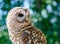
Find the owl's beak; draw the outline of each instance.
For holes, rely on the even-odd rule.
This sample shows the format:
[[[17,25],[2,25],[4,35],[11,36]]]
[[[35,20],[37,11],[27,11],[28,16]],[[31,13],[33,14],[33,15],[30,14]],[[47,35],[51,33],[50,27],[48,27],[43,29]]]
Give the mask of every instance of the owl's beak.
[[[28,17],[26,17],[25,21],[26,19],[26,23],[28,21]]]
[[[26,21],[27,23],[28,19],[28,18],[26,14],[25,13],[23,21]]]
[[[27,16],[25,15],[20,19],[22,23],[23,22],[27,22],[28,20]]]

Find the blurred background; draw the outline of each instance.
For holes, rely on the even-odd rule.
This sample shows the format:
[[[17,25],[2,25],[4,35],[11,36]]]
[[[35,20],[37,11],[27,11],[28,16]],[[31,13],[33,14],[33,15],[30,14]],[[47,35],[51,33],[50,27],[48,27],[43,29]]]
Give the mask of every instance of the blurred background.
[[[60,44],[59,41],[60,43],[60,0],[0,0],[0,44],[12,44],[10,40],[8,35],[8,31],[6,25],[6,17],[10,9],[15,8],[13,7],[19,6],[20,8],[20,6],[28,8],[30,11],[31,17],[33,24],[34,25],[40,29],[41,29],[41,30],[46,36],[47,40],[47,44]]]

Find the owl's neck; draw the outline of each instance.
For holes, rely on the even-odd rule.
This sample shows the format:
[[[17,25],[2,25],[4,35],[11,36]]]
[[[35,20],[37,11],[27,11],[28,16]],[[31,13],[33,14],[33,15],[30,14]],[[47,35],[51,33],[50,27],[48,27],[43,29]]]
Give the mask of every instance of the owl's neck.
[[[32,27],[33,27],[33,25],[30,25],[26,26],[20,29],[16,28],[18,29],[11,29],[9,30],[12,34],[17,35],[24,30],[28,29]]]

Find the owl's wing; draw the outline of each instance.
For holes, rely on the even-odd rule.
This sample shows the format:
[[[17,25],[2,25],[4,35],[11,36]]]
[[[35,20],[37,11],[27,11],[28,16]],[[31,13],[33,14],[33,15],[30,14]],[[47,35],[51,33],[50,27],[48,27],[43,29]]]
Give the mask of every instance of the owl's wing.
[[[31,27],[22,31],[21,33],[20,40],[21,38],[21,43],[26,44],[48,44],[46,42],[46,38],[44,34],[37,28],[33,26],[34,27]]]
[[[33,27],[34,32],[35,30],[35,35],[38,40],[40,43],[41,44],[47,44],[46,36],[44,34],[41,30],[34,26]],[[32,34],[33,34],[33,33],[32,32]]]

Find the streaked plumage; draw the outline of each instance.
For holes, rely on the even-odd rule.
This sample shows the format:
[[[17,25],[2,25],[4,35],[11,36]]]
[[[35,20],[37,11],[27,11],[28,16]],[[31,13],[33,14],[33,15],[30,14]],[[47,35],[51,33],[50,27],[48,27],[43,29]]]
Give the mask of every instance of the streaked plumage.
[[[29,10],[23,7],[16,7],[12,9],[11,9],[7,16],[7,25],[10,38],[12,42],[12,44],[47,44],[45,35],[37,28],[34,26],[33,26],[31,22]]]

